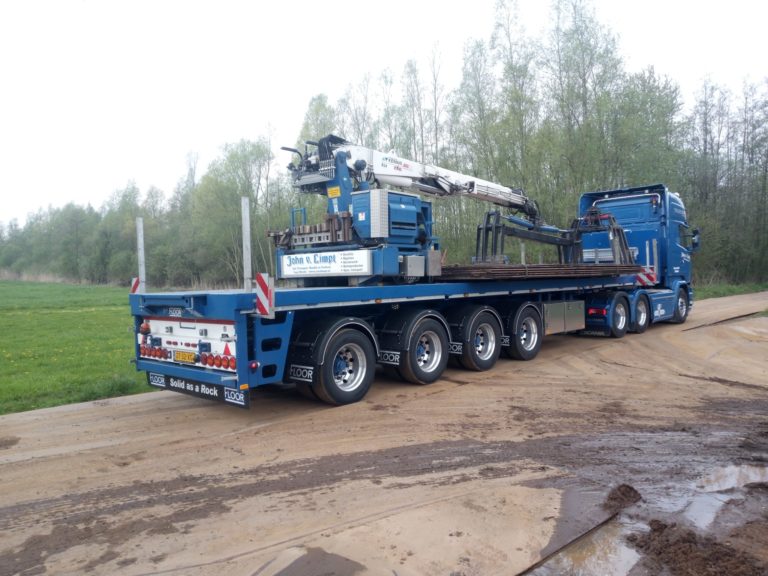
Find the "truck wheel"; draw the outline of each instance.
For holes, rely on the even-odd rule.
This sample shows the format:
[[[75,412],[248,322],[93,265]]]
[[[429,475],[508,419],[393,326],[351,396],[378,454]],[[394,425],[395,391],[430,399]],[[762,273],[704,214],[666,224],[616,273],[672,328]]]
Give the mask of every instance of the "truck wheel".
[[[626,333],[629,326],[629,311],[628,302],[625,296],[621,294],[616,294],[613,299],[610,323],[610,336],[614,338],[622,338]]]
[[[684,323],[687,319],[689,311],[689,303],[688,292],[686,288],[682,287],[678,290],[675,309],[672,320],[673,323]]]
[[[497,320],[492,314],[486,311],[479,314],[473,319],[467,330],[467,338],[463,346],[460,361],[464,368],[477,371],[484,371],[493,367],[498,359],[500,352],[501,329]]]
[[[321,368],[318,385],[313,386],[313,390],[321,400],[333,405],[349,404],[359,401],[366,395],[374,379],[376,358],[373,346],[369,339],[359,331],[350,329],[344,329],[335,334],[328,343]]]
[[[408,350],[404,351],[399,370],[405,380],[414,384],[429,384],[439,379],[447,366],[448,358],[448,337],[442,324],[433,318],[424,318],[418,322],[414,328],[408,341],[410,342]]]
[[[541,317],[537,309],[531,306],[527,306],[516,314],[510,332],[510,346],[506,349],[509,356],[514,359],[526,361],[535,358],[541,348],[543,335],[543,330]]]
[[[647,296],[641,295],[637,300],[635,306],[635,321],[633,327],[633,331],[639,334],[646,331],[650,323],[650,306]]]

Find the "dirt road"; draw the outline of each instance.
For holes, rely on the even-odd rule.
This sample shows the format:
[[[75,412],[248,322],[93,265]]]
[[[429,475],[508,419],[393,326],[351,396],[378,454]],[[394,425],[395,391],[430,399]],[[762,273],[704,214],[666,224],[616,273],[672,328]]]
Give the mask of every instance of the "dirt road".
[[[516,574],[547,558],[533,574],[584,573],[656,574],[664,564],[675,575],[675,562],[707,562],[713,554],[731,563],[731,574],[759,574],[768,569],[768,321],[768,292],[697,302],[686,325],[654,325],[647,333],[619,339],[551,337],[535,362],[500,361],[492,371],[479,374],[452,368],[440,382],[421,388],[378,377],[371,394],[360,404],[333,408],[304,399],[292,390],[255,391],[249,412],[167,391],[0,417],[0,574],[139,574],[295,576],[309,574],[463,575]],[[558,555],[551,554],[598,524],[598,529]]]

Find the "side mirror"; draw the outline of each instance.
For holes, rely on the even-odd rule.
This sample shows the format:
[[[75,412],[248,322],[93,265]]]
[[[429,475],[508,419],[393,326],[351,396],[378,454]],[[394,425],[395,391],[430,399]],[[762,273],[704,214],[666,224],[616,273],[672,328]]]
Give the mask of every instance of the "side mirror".
[[[694,228],[692,231],[691,246],[691,252],[697,252],[700,248],[700,232],[698,228]]]

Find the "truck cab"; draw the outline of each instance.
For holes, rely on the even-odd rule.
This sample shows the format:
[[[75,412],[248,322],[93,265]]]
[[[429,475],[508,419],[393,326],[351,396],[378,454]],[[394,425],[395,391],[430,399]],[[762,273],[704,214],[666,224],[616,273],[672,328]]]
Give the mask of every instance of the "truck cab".
[[[583,219],[590,211],[598,210],[600,214],[610,214],[623,229],[630,249],[636,262],[644,269],[638,276],[638,288],[630,295],[634,301],[643,295],[649,299],[653,322],[668,320],[684,321],[693,302],[691,255],[699,249],[698,230],[690,228],[684,203],[678,194],[671,192],[662,183],[644,186],[603,191],[587,192],[580,197],[579,214]],[[591,234],[584,238],[583,251],[585,262],[609,263],[611,258],[610,239],[607,234]]]

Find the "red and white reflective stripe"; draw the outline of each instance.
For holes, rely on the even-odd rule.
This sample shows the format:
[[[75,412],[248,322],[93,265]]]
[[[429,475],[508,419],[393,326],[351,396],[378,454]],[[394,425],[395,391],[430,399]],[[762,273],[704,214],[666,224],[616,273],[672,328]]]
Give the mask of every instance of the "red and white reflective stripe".
[[[654,286],[656,283],[656,276],[654,272],[650,270],[647,270],[637,274],[636,279],[638,283],[643,286]]]
[[[257,273],[255,279],[256,301],[256,307],[258,314],[265,316],[272,316],[273,300],[273,291],[271,285],[269,275],[265,273]]]
[[[137,293],[138,290],[140,285],[140,278],[136,277],[134,277],[133,279],[132,277],[130,292],[132,294]]]

